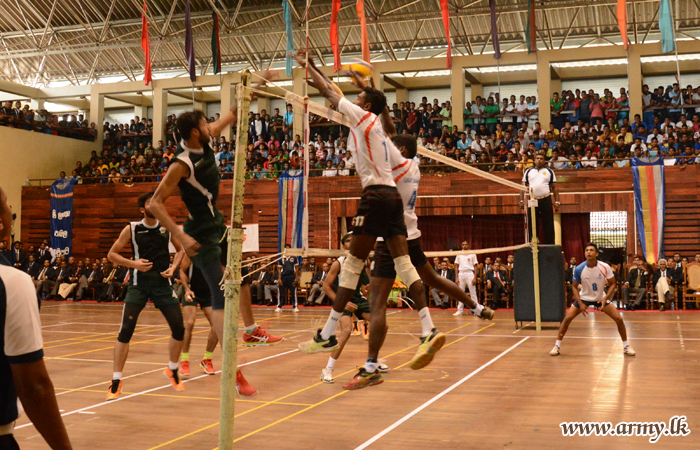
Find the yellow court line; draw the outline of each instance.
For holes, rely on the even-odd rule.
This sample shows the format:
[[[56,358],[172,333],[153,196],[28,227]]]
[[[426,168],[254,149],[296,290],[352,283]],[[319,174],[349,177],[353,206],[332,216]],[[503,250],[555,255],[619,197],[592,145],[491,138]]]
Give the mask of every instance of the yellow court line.
[[[114,335],[114,332],[108,332],[104,333],[99,333],[91,335],[73,338],[69,338],[53,341],[44,342],[44,344],[48,344],[52,343],[70,341],[75,341],[75,342],[47,347],[44,347],[44,349],[55,348],[65,346],[73,345],[85,342],[89,342],[98,341],[105,338],[89,339],[90,338],[97,336]],[[139,328],[151,328],[147,330],[142,329],[133,334],[143,334],[144,331],[151,332],[155,330],[152,328],[160,328],[160,325],[146,325]]]
[[[264,407],[270,404],[274,404],[282,400],[300,393],[317,386],[325,384],[321,381],[316,383],[286,395],[240,414],[243,415]],[[211,428],[219,424],[219,421],[203,428],[184,435],[149,449],[147,450],[154,450],[194,435],[200,432]],[[419,345],[418,343],[389,354],[383,357],[387,358],[404,352]],[[471,322],[460,326],[446,332],[448,334],[470,325],[473,323]],[[354,368],[338,375],[337,378],[356,371],[358,369]],[[338,396],[338,394],[323,401],[324,402]],[[240,417],[237,415],[233,417]],[[235,441],[241,440],[240,438]]]

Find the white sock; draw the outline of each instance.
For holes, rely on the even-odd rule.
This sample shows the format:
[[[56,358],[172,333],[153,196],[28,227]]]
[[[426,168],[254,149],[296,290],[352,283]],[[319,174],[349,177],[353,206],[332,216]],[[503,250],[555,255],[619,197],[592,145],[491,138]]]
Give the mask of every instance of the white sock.
[[[463,312],[464,306],[464,304],[460,302],[458,302],[458,312]]]
[[[122,376],[122,372],[113,372],[113,380],[121,380]]]
[[[332,372],[336,361],[337,360],[329,356],[329,359],[326,367],[327,371]]]
[[[342,312],[338,312],[332,309],[329,317],[324,327],[321,332],[322,339],[327,340],[333,335],[335,334],[339,321],[342,316]]]
[[[418,311],[421,323],[422,328],[422,332],[421,336],[424,337],[428,336],[434,327],[428,307],[427,306],[422,309]]]
[[[365,364],[364,367],[365,371],[372,373],[376,372],[378,367],[378,362],[373,360],[368,359]]]
[[[484,306],[478,303],[477,303],[475,307],[470,310],[475,314],[475,315],[480,316],[484,308]]]
[[[169,361],[168,366],[169,369],[174,371],[175,370],[179,368],[179,366],[178,362],[175,362]]]
[[[629,347],[629,345],[627,341],[623,341],[623,348],[627,349],[625,348]]]
[[[248,334],[252,334],[258,327],[257,323],[254,323],[253,325],[247,326],[244,327],[244,331]]]
[[[560,348],[561,346],[562,341],[560,340],[556,340],[555,345]]]

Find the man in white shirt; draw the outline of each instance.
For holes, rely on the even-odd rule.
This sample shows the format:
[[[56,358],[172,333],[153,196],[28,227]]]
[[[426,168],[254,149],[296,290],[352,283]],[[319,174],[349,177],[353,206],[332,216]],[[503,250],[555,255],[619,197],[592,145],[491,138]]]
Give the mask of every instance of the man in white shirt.
[[[464,293],[468,287],[471,299],[474,303],[478,303],[477,289],[475,279],[475,268],[478,263],[477,258],[475,254],[465,254],[463,255],[458,255],[455,259],[455,270],[457,277],[458,285]],[[464,310],[464,304],[460,302],[458,305],[458,311],[452,315],[462,315]],[[469,250],[469,244],[466,240],[461,243],[462,249],[465,252]]]
[[[558,150],[552,150],[552,157],[548,165],[554,170],[560,170],[569,167],[569,160],[563,156],[560,156]]]
[[[509,114],[514,114],[515,105],[509,103],[507,98],[504,98],[502,107],[501,112],[503,115],[500,122],[504,125],[504,129],[509,124],[513,123],[514,117]]]
[[[591,306],[599,308],[607,315],[614,320],[623,343],[623,353],[627,356],[636,356],[635,352],[628,343],[625,324],[618,311],[611,301],[617,287],[614,273],[609,265],[597,259],[599,253],[596,244],[588,243],[584,249],[586,261],[577,266],[573,273],[572,288],[574,301],[560,327],[557,340],[553,348],[550,352],[550,356],[559,356],[561,343],[572,320],[580,314],[587,315],[587,308]],[[607,294],[604,288],[608,287]]]
[[[675,127],[676,131],[682,131],[682,129],[683,125],[687,125],[688,129],[693,129],[693,124],[691,120],[688,120],[686,115],[682,114],[680,117],[680,121],[675,124]]]
[[[530,100],[527,105],[527,110],[526,112],[528,120],[528,126],[530,129],[534,129],[536,124],[539,119],[539,106],[537,101],[536,96],[531,96]]]
[[[527,125],[528,119],[526,115],[528,107],[526,100],[524,95],[521,95],[519,102],[515,106],[515,113],[518,114],[517,120],[518,128],[523,123]]]
[[[597,166],[597,157],[593,156],[590,150],[586,151],[585,156],[581,158],[581,166],[585,168],[596,168]]]
[[[538,153],[535,157],[535,167],[531,167],[526,170],[523,177],[523,183],[530,188],[532,198],[536,199],[538,204],[535,210],[537,224],[543,223],[544,233],[539,243],[553,245],[555,242],[553,212],[558,212],[560,205],[558,187],[556,183],[556,177],[551,169],[545,166],[545,156]],[[532,238],[532,224],[531,209],[527,207],[528,215],[528,232],[531,240]],[[521,207],[525,207],[525,202],[523,197],[520,202]],[[553,194],[555,201],[553,206],[551,197]]]

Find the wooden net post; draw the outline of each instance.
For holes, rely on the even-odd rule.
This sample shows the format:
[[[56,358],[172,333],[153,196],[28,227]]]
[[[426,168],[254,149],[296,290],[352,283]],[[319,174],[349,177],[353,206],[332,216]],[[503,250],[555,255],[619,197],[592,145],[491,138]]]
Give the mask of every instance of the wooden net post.
[[[227,264],[225,280],[225,309],[224,330],[219,429],[219,441],[218,448],[222,450],[231,450],[233,445],[236,387],[238,328],[240,305],[241,279],[241,269],[243,234],[242,222],[243,214],[243,194],[244,194],[248,121],[248,116],[251,100],[251,76],[249,71],[245,70],[241,76],[241,83],[236,87],[237,99],[237,141],[235,157],[234,176],[231,216],[231,227],[228,232],[228,241]]]
[[[532,234],[531,245],[533,261],[534,293],[536,320],[536,330],[541,332],[541,317],[540,294],[539,264],[538,257],[539,250],[538,249],[538,244],[536,216],[534,202],[536,201],[531,190],[530,195],[530,209],[532,221],[531,225],[532,229]]]

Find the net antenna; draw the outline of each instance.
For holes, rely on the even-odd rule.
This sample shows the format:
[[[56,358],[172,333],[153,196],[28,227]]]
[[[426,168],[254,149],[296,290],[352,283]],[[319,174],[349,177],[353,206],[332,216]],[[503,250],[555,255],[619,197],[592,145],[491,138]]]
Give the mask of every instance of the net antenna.
[[[251,73],[246,69],[241,73],[241,81],[236,88],[237,100],[237,143],[236,147],[231,215],[231,226],[228,230],[227,263],[224,279],[225,296],[223,348],[222,353],[223,357],[222,368],[218,449],[233,450],[235,410],[237,358],[241,286],[241,266],[244,231],[242,226],[246,160],[247,134],[249,123],[248,117],[251,100]]]

